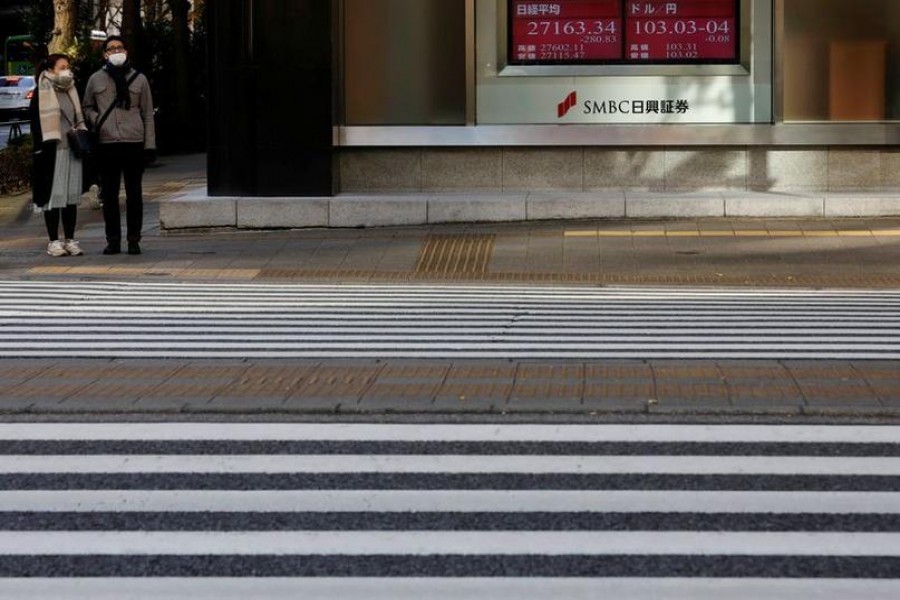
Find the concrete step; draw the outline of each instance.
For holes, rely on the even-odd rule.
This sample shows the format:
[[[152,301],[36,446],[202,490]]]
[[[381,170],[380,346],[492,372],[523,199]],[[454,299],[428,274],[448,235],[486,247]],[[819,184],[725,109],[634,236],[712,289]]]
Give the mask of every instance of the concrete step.
[[[333,197],[291,198],[235,197],[211,197],[205,189],[198,189],[160,202],[160,225],[163,230],[224,227],[246,229],[306,228],[317,227],[350,228],[477,222],[510,222],[567,219],[632,218],[800,217],[805,218],[876,217],[900,215],[900,190],[829,192],[763,192],[741,191],[641,192],[627,191],[583,192],[471,193],[442,193],[339,194]]]

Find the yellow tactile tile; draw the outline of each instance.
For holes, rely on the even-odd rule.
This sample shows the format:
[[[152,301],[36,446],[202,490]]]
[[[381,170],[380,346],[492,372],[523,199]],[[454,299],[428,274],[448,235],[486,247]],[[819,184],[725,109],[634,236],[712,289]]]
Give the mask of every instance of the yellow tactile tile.
[[[736,233],[732,230],[700,230],[700,237],[734,237]]]
[[[222,279],[245,279],[249,280],[257,277],[261,271],[260,269],[225,269],[220,271],[219,278]]]
[[[45,266],[29,268],[29,273],[35,275],[113,275],[133,277],[138,277],[150,275],[164,275],[172,277],[215,279],[231,279],[252,280],[260,275],[261,269],[191,269],[179,268],[175,269],[103,266],[51,267]]]
[[[641,229],[630,231],[610,231],[568,230],[564,232],[564,237],[586,237],[614,238],[633,237],[637,238],[658,237],[720,237],[724,238],[737,237],[797,238],[802,237],[819,238],[842,237],[900,236],[900,229],[856,230],[802,230],[785,229],[763,230],[684,230]]]
[[[141,268],[127,267],[113,267],[78,267],[79,270],[83,269],[87,273],[113,273],[119,275],[138,275],[147,271]]]
[[[773,230],[769,232],[770,236],[775,237],[803,237],[805,233],[801,230]]]
[[[68,272],[68,268],[64,267],[48,267],[42,266],[40,267],[33,267],[27,270],[30,274],[51,275],[60,274],[64,274]]]

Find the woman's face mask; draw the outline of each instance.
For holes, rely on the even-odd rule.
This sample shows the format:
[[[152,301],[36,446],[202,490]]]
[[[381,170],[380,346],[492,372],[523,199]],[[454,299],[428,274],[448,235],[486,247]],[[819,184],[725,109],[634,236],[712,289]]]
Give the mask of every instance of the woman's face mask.
[[[58,71],[56,75],[58,83],[63,86],[66,86],[70,84],[74,81],[74,77],[73,72],[69,69],[65,69]]]
[[[120,53],[110,54],[108,60],[113,66],[120,67],[127,61],[127,52],[118,52]]]

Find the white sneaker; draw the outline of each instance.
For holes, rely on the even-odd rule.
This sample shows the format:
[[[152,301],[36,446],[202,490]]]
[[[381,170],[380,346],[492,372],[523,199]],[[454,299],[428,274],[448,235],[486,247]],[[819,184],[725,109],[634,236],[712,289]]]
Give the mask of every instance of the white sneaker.
[[[83,254],[78,241],[74,240],[66,240],[64,244],[64,249],[66,253],[72,256],[78,256]]]
[[[57,257],[66,256],[68,253],[65,248],[63,243],[57,239],[56,241],[52,241],[48,244],[47,253],[52,256]]]

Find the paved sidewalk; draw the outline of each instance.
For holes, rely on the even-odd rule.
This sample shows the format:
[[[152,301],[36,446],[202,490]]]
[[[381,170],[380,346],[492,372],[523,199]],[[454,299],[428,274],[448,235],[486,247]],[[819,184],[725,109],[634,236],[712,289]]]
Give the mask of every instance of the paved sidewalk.
[[[326,415],[438,415],[526,416],[530,415],[709,416],[744,418],[770,416],[782,418],[833,417],[900,418],[900,371],[895,363],[874,361],[623,361],[388,361],[142,360],[0,360],[0,415],[61,415],[170,414],[195,417],[222,414],[321,416]]]
[[[749,219],[554,222],[433,226],[361,230],[200,231],[163,235],[158,231],[158,199],[205,184],[204,157],[164,157],[157,168],[148,170],[145,186],[148,198],[143,256],[102,256],[103,232],[101,212],[82,208],[78,233],[86,256],[59,258],[47,257],[42,219],[27,212],[27,196],[0,198],[0,279],[269,283],[344,282],[493,283],[591,285],[826,287],[900,289],[900,218],[855,220]],[[469,363],[465,361],[98,361],[0,361],[0,412],[10,415],[146,414],[193,415],[233,414],[284,415],[459,414],[488,415],[713,415],[742,418],[836,416],[900,418],[900,364],[890,362],[718,361],[591,361]]]
[[[681,285],[900,288],[900,218],[864,219],[719,219],[560,221],[362,229],[245,231],[213,230],[161,234],[158,227],[158,200],[205,184],[205,157],[196,155],[165,158],[146,174],[145,255],[101,256],[104,243],[101,211],[84,208],[79,211],[79,236],[86,256],[57,258],[47,257],[43,223],[39,216],[30,214],[27,195],[0,198],[0,277],[13,278],[137,279],[185,281],[256,281],[260,282],[367,281],[559,283],[593,285]]]

